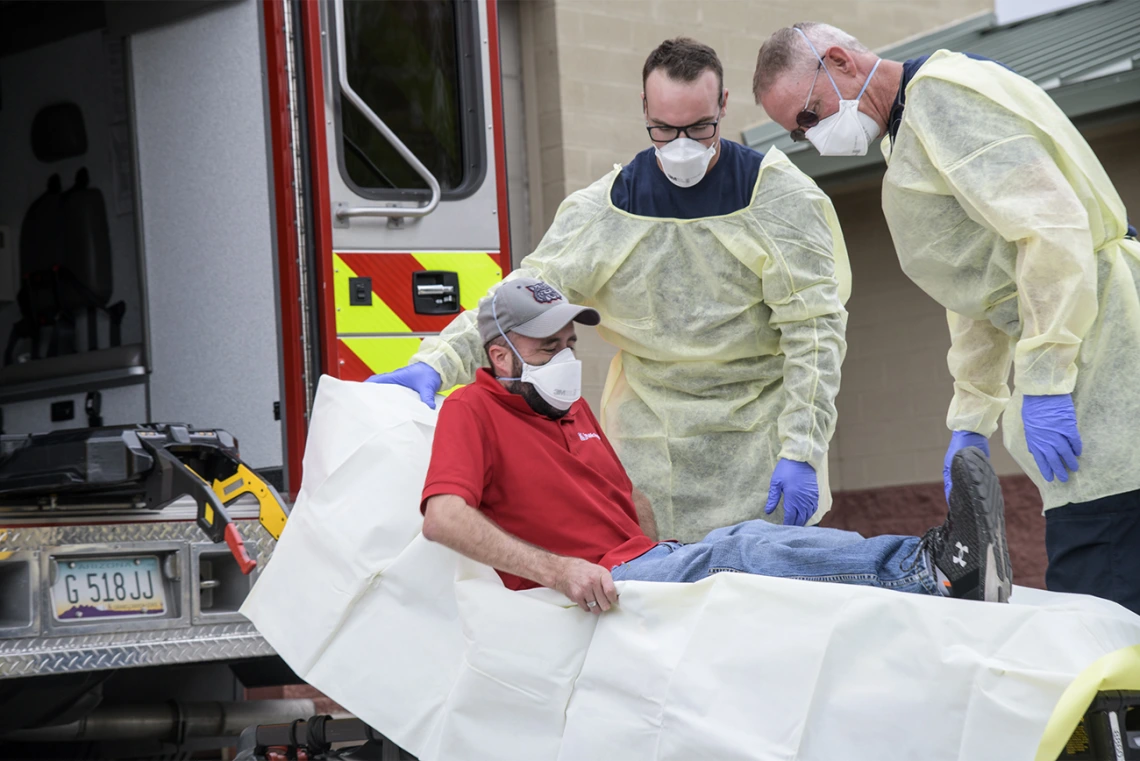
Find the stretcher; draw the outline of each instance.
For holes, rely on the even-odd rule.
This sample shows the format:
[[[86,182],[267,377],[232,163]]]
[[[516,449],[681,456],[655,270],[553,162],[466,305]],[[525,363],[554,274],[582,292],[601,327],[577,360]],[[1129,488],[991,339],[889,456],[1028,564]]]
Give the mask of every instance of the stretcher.
[[[234,761],[415,761],[414,757],[400,749],[363,722],[356,718],[334,719],[326,714],[287,724],[260,725],[247,728],[240,737]]]
[[[378,761],[404,761],[415,758],[357,718],[337,719],[322,714],[288,724],[259,725],[247,728],[241,736],[235,761]],[[1059,761],[1133,761],[1140,758],[1140,691],[1108,691],[1099,694],[1080,721],[1059,757]]]
[[[86,509],[115,507],[128,510],[160,510],[182,496],[189,496],[197,502],[197,526],[215,543],[225,542],[243,573],[249,574],[256,566],[225,507],[246,493],[254,496],[259,504],[259,520],[275,539],[280,537],[288,515],[287,505],[274,488],[240,459],[235,438],[224,430],[205,430],[176,424],[149,424],[59,431],[41,434],[0,436],[0,507],[9,507],[14,514],[68,511],[74,513]]]
[[[722,573],[694,584],[620,582],[619,605],[601,617],[585,613],[553,590],[508,591],[493,571],[422,538],[419,500],[437,414],[406,389],[323,378],[315,401],[301,491],[274,555],[241,610],[297,673],[377,731],[419,758],[510,761],[748,759],[814,761],[879,761],[886,758],[975,761],[1054,760],[1066,753],[1102,753],[1106,734],[1083,718],[1098,695],[1140,690],[1140,617],[1109,601],[1017,587],[1007,606],[908,594],[880,589]],[[1122,753],[1140,754],[1139,728],[1126,706],[1116,713]],[[1101,754],[1068,758],[1133,758]]]

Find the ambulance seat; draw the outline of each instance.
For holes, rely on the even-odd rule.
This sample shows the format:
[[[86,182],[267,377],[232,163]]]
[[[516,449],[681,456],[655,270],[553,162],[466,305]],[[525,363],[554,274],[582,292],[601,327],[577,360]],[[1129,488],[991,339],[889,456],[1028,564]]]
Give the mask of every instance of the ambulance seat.
[[[78,353],[75,331],[78,315],[86,312],[87,351],[98,350],[99,314],[108,316],[111,348],[121,344],[121,327],[125,304],[109,304],[113,291],[112,250],[103,192],[91,186],[88,170],[83,166],[76,172],[73,185],[64,192],[59,174],[51,175],[44,193],[29,206],[20,231],[19,252],[21,286],[17,299],[22,319],[14,326],[4,353],[4,367],[13,364],[17,348],[28,342],[30,359],[36,360]],[[41,108],[33,121],[31,138],[34,156],[48,164],[83,155],[88,147],[82,114],[76,104],[62,103]]]

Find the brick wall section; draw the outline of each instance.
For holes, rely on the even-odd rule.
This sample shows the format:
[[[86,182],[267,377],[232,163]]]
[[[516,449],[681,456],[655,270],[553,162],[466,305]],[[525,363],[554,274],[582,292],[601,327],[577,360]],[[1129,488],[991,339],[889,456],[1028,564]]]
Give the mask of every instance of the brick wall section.
[[[867,537],[889,534],[921,536],[929,528],[945,521],[947,510],[942,482],[938,482],[836,493],[833,510],[821,521],[824,526],[855,531]],[[1039,492],[1027,476],[1015,475],[1001,478],[1009,545],[1015,584],[1044,589],[1044,577],[1047,561],[1044,545],[1045,524]]]
[[[303,699],[313,699],[315,708],[315,715],[331,715],[335,718],[343,718],[351,716],[343,707],[310,685],[306,684],[295,684],[293,685],[247,688],[244,696],[246,700]]]

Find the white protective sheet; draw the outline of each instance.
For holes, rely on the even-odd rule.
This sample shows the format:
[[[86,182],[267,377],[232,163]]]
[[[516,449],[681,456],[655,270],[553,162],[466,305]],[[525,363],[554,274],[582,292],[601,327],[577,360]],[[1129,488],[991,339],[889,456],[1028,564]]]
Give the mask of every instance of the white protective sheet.
[[[1034,759],[1056,704],[1072,681],[1103,656],[1140,643],[1140,618],[1111,602],[1017,587],[1010,605],[984,604],[838,585],[723,573],[696,584],[619,582],[620,605],[604,616],[587,615],[552,590],[506,591],[495,573],[421,537],[418,504],[437,415],[406,388],[325,379],[320,382],[307,447],[302,488],[283,536],[242,610],[296,673],[422,760],[621,761],[766,760],[858,761],[959,759],[967,761]],[[1077,708],[1053,719],[1052,735],[1065,738],[1098,685],[1139,689],[1134,647],[1089,670],[1066,697]]]

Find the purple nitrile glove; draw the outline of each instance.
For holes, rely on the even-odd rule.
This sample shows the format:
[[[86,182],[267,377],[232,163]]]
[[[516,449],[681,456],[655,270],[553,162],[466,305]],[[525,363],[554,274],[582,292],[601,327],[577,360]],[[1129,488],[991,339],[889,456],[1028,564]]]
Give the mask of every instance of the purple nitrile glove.
[[[960,450],[967,447],[974,447],[980,449],[989,459],[990,451],[987,438],[975,432],[967,431],[954,431],[944,459],[944,466],[943,471],[945,495],[948,504],[952,484],[951,471],[951,465],[954,455]]]
[[[1046,481],[1052,482],[1055,476],[1062,482],[1068,482],[1068,471],[1077,472],[1079,467],[1078,458],[1081,454],[1083,445],[1078,429],[1074,405],[1071,394],[1023,396],[1022,417],[1028,448]]]
[[[819,495],[817,474],[810,464],[781,458],[775,468],[772,476],[769,495],[765,510],[765,514],[770,514],[777,508],[782,495],[784,503],[784,525],[804,526],[818,509]]]
[[[424,403],[432,409],[436,408],[435,396],[441,388],[441,377],[435,369],[425,363],[418,362],[390,372],[374,375],[367,379],[366,383],[390,384],[403,386],[417,392]]]

